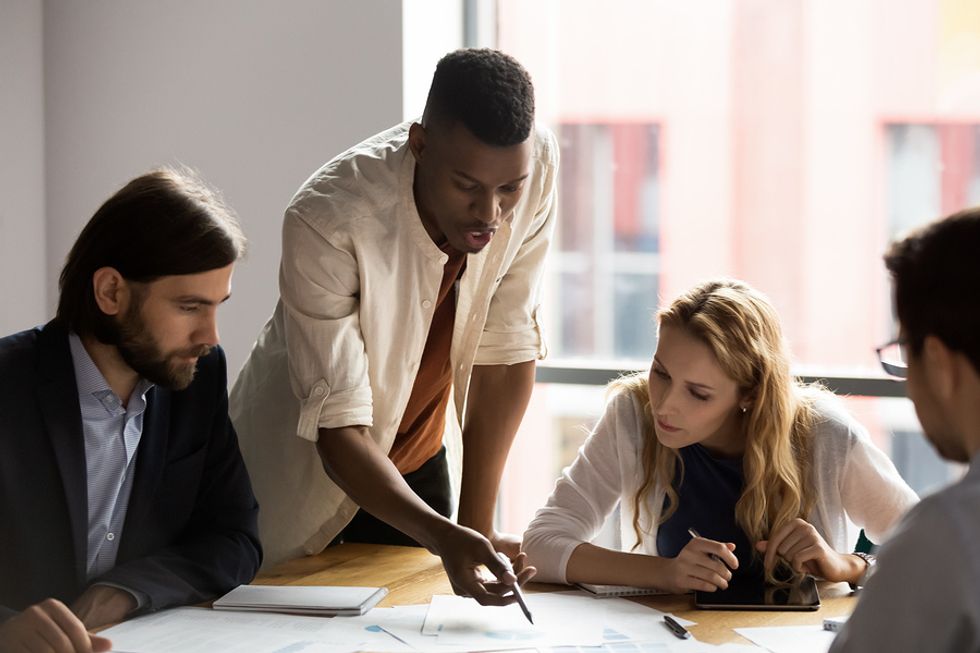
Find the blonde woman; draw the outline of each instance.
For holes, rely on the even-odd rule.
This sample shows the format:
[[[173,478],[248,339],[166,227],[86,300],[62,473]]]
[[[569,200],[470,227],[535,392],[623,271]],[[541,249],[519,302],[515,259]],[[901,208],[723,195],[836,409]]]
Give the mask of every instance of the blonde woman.
[[[865,430],[838,405],[831,393],[797,383],[792,376],[777,314],[764,295],[736,280],[715,280],[695,287],[660,313],[658,346],[649,372],[614,381],[605,413],[526,531],[523,546],[541,581],[618,584],[678,591],[726,589],[733,573],[763,573],[770,578],[778,562],[828,580],[858,583],[870,561],[850,553],[855,542],[847,540],[847,518],[862,528],[877,544],[917,498],[885,455],[872,444]],[[621,508],[623,551],[604,548],[590,543],[618,502]]]

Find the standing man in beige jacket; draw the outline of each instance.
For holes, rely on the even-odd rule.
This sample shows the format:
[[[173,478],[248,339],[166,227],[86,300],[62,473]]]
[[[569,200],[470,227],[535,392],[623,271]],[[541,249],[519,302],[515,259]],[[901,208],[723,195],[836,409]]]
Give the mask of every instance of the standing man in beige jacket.
[[[491,49],[451,52],[438,63],[421,122],[400,124],[359,144],[328,162],[301,187],[286,210],[280,278],[281,298],[233,389],[231,411],[261,506],[260,531],[269,562],[317,552],[336,540],[421,545],[440,556],[455,590],[487,604],[511,603],[510,586],[531,576],[533,569],[520,570],[519,538],[494,530],[493,514],[501,473],[534,384],[535,361],[546,353],[537,317],[542,268],[555,223],[558,152],[553,135],[535,127],[533,88],[527,72],[513,58]],[[457,522],[450,521],[453,507],[449,461],[463,457]],[[517,563],[519,579],[494,554],[503,550]],[[479,566],[487,566],[498,580],[483,579]]]

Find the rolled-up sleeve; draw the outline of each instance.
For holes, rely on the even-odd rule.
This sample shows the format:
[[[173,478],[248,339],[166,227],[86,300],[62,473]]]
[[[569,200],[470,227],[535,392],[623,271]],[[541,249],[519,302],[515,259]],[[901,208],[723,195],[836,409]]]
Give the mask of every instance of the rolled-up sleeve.
[[[591,542],[621,498],[625,481],[623,477],[621,455],[634,456],[634,451],[621,452],[618,434],[640,426],[628,417],[632,412],[632,400],[627,393],[621,393],[612,399],[601,419],[579,451],[572,465],[564,470],[545,506],[538,510],[523,537],[522,549],[528,554],[529,563],[537,568],[537,581],[565,584],[567,563],[575,549],[583,543]]]
[[[539,158],[543,171],[538,187],[533,190],[538,199],[531,226],[514,259],[499,283],[491,300],[484,329],[474,361],[476,365],[513,364],[544,358],[548,351],[539,319],[540,289],[543,277],[544,261],[552,239],[557,213],[557,191],[558,149],[553,135],[545,131]]]
[[[316,442],[318,428],[335,428],[354,425],[372,426],[372,396],[368,373],[368,363],[359,318],[360,281],[354,247],[342,237],[322,233],[300,214],[288,211],[284,221],[280,281],[280,291],[283,305],[285,338],[292,390],[301,403],[296,435]]]

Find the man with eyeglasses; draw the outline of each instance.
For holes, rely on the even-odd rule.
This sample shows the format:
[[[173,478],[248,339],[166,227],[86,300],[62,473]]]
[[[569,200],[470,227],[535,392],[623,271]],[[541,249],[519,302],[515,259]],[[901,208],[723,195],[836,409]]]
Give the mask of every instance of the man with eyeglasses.
[[[893,278],[899,337],[878,351],[884,370],[907,381],[907,390],[927,438],[945,459],[967,464],[977,460],[980,450],[980,300],[976,294],[980,284],[980,207],[958,213],[926,226],[891,247],[884,260]],[[980,651],[980,467],[973,463],[961,481],[929,497],[912,509],[880,553],[877,573],[869,581],[858,606],[831,649],[833,653],[853,651]]]

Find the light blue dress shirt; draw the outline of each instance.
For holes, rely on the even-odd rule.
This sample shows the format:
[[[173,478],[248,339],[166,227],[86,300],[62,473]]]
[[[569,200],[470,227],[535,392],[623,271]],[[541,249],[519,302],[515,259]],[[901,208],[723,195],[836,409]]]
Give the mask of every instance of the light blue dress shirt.
[[[87,553],[87,578],[91,580],[109,571],[115,564],[135,472],[138,445],[142,436],[143,416],[147,405],[146,394],[154,385],[144,379],[140,379],[133,391],[127,406],[112,390],[76,334],[71,333],[69,339],[78,392],[86,458],[88,522]]]

